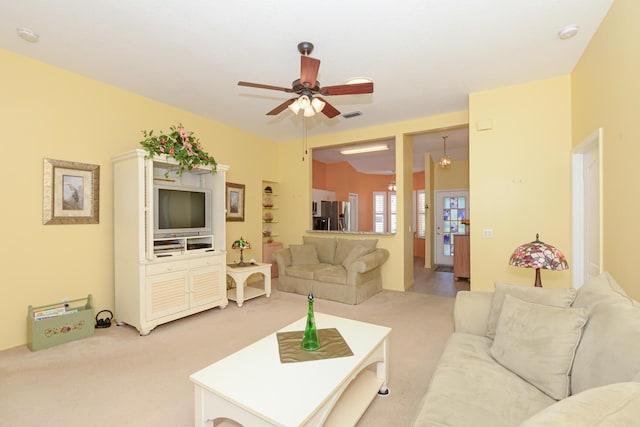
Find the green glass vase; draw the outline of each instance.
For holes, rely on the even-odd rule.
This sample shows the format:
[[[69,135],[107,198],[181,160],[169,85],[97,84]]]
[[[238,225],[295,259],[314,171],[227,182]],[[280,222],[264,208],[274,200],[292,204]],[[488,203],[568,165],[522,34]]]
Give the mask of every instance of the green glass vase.
[[[302,346],[303,350],[308,351],[314,351],[320,349],[320,344],[317,331],[314,314],[314,309],[313,307],[314,301],[312,292],[310,290],[308,297],[308,309],[307,320],[304,335],[302,342]]]

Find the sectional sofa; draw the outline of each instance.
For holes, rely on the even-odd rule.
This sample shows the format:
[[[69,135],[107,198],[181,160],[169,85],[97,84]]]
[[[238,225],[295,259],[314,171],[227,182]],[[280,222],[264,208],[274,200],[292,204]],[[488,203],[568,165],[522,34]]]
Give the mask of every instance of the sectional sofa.
[[[448,342],[414,420],[413,426],[453,427],[474,426],[509,427],[604,426],[631,427],[640,425],[640,304],[629,297],[607,272],[577,289],[549,289],[496,283],[494,293],[464,291],[457,294],[454,311],[455,331]]]

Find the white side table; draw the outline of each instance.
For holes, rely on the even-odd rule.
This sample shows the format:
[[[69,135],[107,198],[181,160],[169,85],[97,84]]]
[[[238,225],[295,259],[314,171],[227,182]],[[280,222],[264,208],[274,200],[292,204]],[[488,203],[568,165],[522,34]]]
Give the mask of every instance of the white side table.
[[[271,291],[271,264],[265,263],[256,263],[241,267],[228,265],[226,269],[226,274],[232,278],[236,282],[236,287],[228,290],[227,295],[228,299],[237,302],[238,307],[242,307],[244,301],[266,294],[266,297],[270,297]],[[264,289],[247,286],[246,282],[249,277],[257,273],[262,274],[264,278]]]

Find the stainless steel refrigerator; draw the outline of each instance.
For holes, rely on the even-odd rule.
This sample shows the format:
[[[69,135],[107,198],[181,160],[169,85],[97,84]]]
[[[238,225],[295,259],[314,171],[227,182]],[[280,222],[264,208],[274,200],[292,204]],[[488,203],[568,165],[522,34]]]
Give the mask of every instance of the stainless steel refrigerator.
[[[326,226],[324,221],[321,222],[323,227],[322,229],[340,231],[350,231],[350,203],[346,201],[321,201],[320,217],[326,219]]]

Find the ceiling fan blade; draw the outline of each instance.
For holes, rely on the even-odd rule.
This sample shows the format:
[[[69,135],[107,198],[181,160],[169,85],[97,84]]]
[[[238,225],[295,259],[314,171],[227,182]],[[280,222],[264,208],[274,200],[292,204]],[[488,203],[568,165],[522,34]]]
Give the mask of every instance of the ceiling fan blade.
[[[323,87],[320,89],[320,93],[325,96],[340,95],[360,94],[373,93],[373,82],[367,82],[369,83],[349,84]]]
[[[340,111],[338,110],[329,103],[324,99],[320,97],[316,96],[315,98],[317,98],[326,103],[325,104],[325,105],[321,112],[327,116],[328,118],[332,118],[340,114]]]
[[[307,56],[302,55],[301,58],[301,73],[300,82],[304,87],[311,88],[315,87],[320,64],[320,60]]]
[[[288,106],[294,102],[298,98],[293,98],[284,102],[272,110],[267,113],[266,115],[276,115],[280,113],[285,110]]]
[[[240,81],[238,84],[240,86],[252,87],[257,88],[274,90],[288,92],[290,93],[294,91],[290,88],[280,87],[276,86],[253,83]]]

